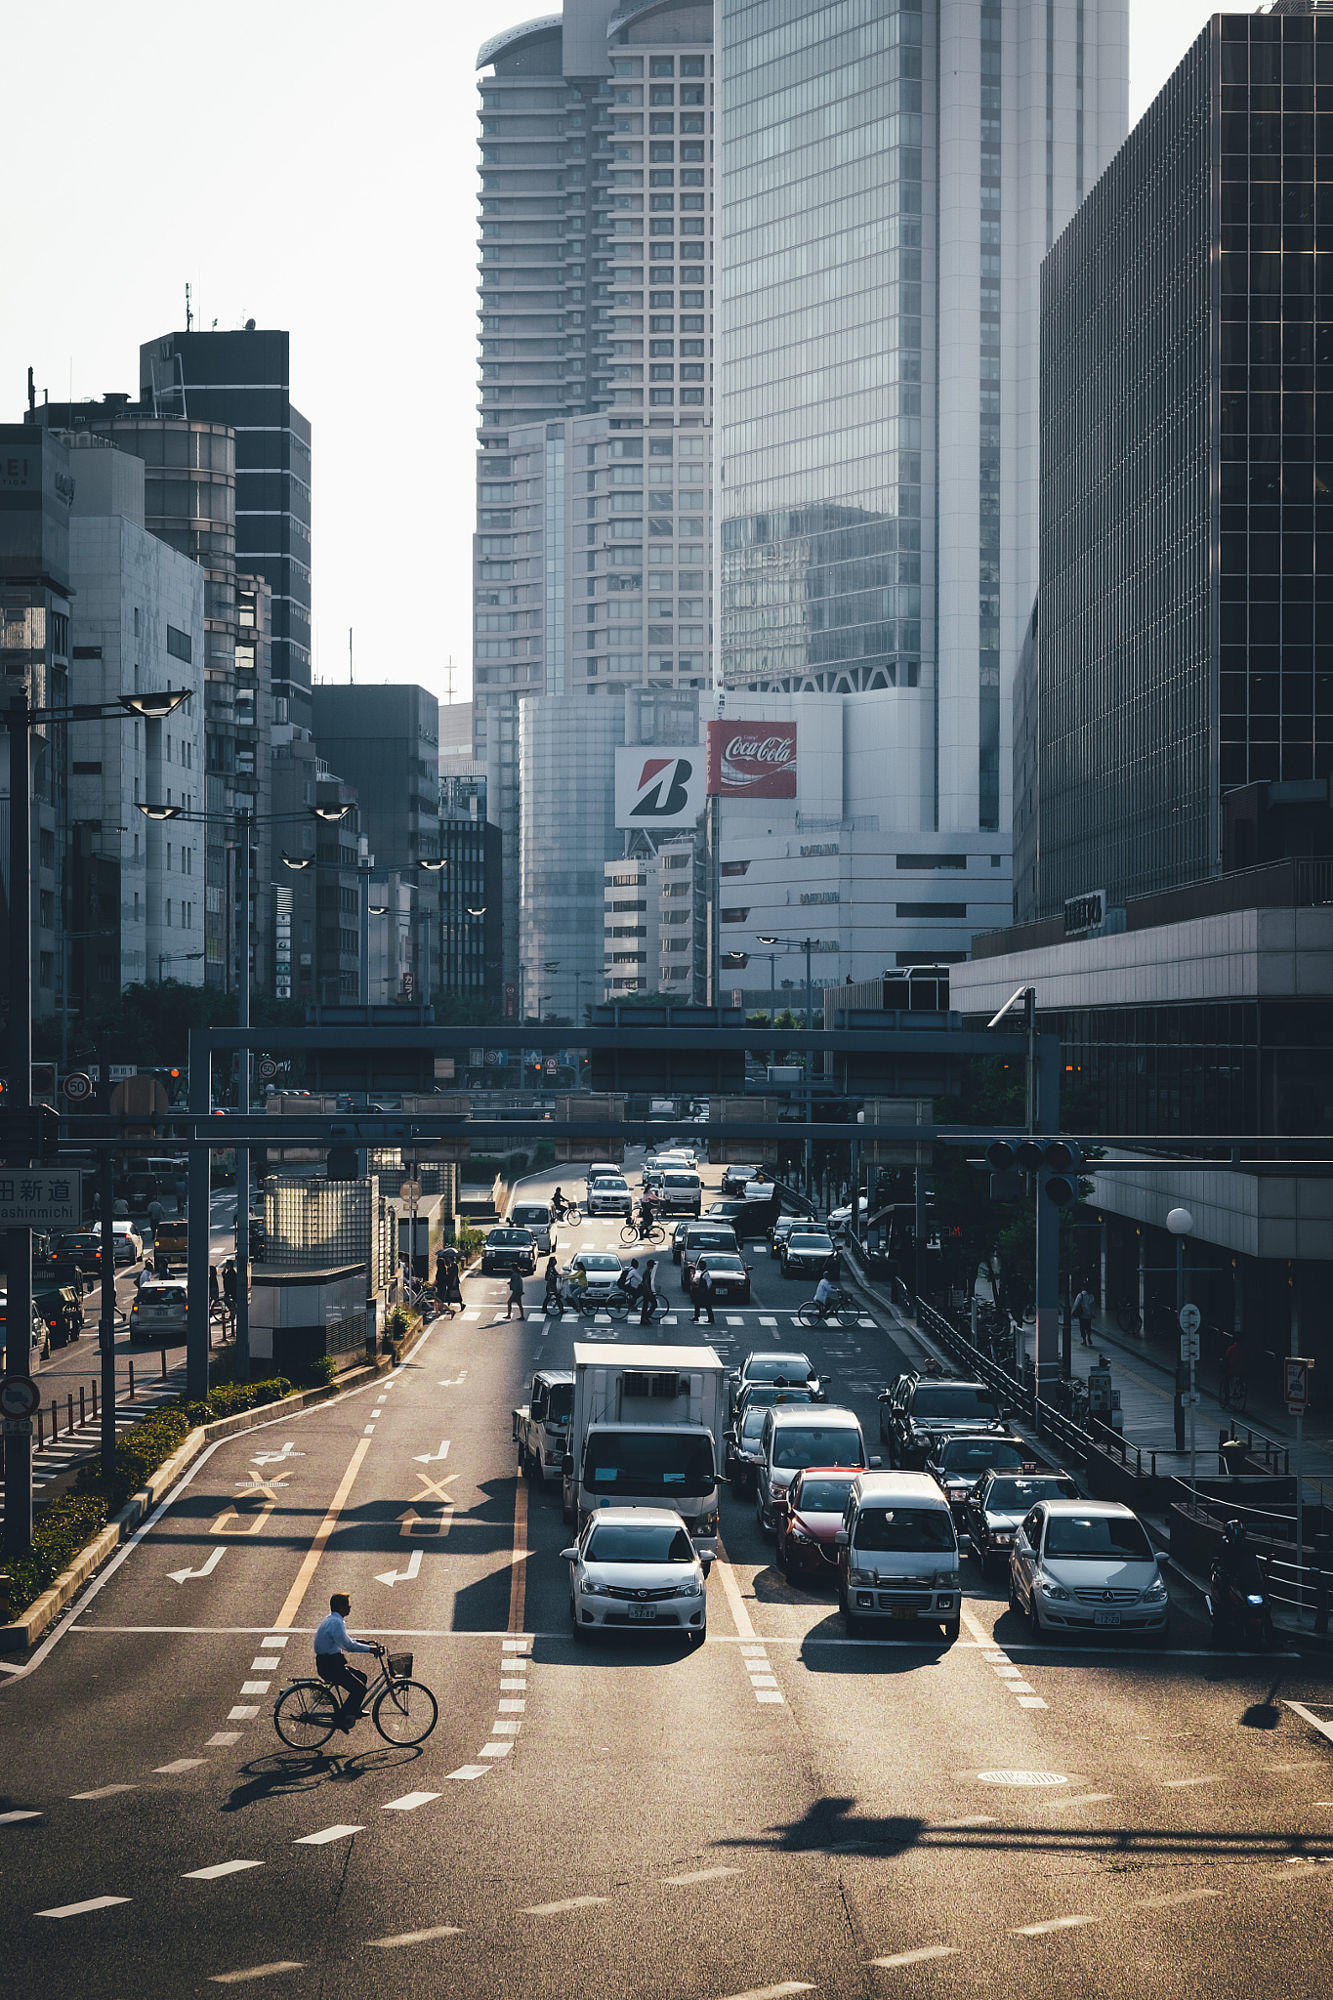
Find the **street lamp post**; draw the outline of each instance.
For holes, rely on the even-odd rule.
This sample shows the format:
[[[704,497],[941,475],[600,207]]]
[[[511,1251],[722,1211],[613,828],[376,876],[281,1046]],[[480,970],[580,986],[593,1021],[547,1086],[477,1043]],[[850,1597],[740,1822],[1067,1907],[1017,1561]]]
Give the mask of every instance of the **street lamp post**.
[[[7,1043],[9,1077],[6,1163],[17,1170],[32,1165],[35,1142],[31,1085],[32,1032],[31,863],[31,738],[33,728],[48,722],[137,718],[162,720],[189,698],[189,689],[121,696],[113,703],[74,704],[51,709],[33,708],[24,693],[13,694],[0,719],[9,736],[10,815],[8,904],[9,1012]],[[32,1504],[32,1419],[6,1417],[4,1435],[5,1512],[3,1544],[6,1555],[24,1555],[31,1546]],[[23,1227],[6,1231],[7,1275],[5,1374],[27,1377],[31,1364],[32,1258],[31,1228]],[[103,1383],[108,1362],[103,1354]]]
[[[1175,1239],[1175,1298],[1177,1327],[1183,1353],[1188,1356],[1189,1380],[1188,1402],[1189,1417],[1190,1480],[1193,1505],[1197,1505],[1197,1445],[1196,1424],[1197,1402],[1197,1365],[1199,1342],[1197,1328],[1187,1334],[1182,1323],[1185,1304],[1185,1244],[1194,1227],[1193,1213],[1181,1205],[1170,1209],[1166,1218],[1167,1229]]]
[[[805,958],[805,1026],[807,1033],[813,1030],[813,996],[811,961],[814,944],[813,938],[796,939],[760,934],[757,941],[765,947],[780,947],[787,951],[803,951]],[[813,1052],[807,1049],[804,1064],[805,1086],[805,1121],[808,1129],[812,1116],[813,1086]],[[803,1171],[806,1196],[811,1194],[813,1182],[813,1155],[812,1142],[807,1131],[803,1146]],[[774,968],[777,950],[770,950],[771,990],[774,984]]]
[[[187,1210],[194,1218],[187,1239],[187,1301],[191,1310],[187,1360],[187,1386],[190,1396],[201,1399],[207,1392],[209,1353],[210,1154],[205,1147],[191,1152]],[[179,819],[197,823],[234,825],[239,849],[240,893],[238,927],[238,1025],[243,1031],[251,1027],[251,868],[254,832],[261,819],[246,806],[237,807],[232,815],[212,815],[169,805],[139,802],[137,810],[152,821]],[[250,1361],[250,1147],[244,1144],[236,1146],[236,1214],[235,1237],[236,1293],[234,1329],[235,1367],[238,1380],[248,1380]],[[350,804],[308,807],[300,813],[262,816],[265,824],[314,818],[324,822],[339,822],[351,809]],[[245,1045],[238,1052],[237,1091],[238,1113],[245,1118],[251,1110],[251,1050]],[[191,1077],[191,1109],[201,1109],[194,1102],[194,1082]]]
[[[205,955],[203,951],[194,951],[185,953],[165,953],[159,952],[157,956],[158,970],[158,984],[163,983],[163,966],[167,964],[198,960],[202,959]]]

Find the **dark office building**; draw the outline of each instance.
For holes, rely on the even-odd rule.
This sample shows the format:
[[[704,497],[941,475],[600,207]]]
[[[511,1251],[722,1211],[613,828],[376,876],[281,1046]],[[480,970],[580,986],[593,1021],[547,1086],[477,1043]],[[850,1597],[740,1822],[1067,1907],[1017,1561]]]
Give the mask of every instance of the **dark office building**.
[[[440,922],[441,926],[440,985],[446,995],[498,1005],[502,942],[501,877],[501,835],[499,827],[461,812],[441,818],[441,852],[447,863],[441,879]]]
[[[311,430],[307,420],[294,406],[290,397],[289,333],[255,328],[251,321],[243,331],[176,331],[140,347],[141,399],[146,411],[230,426],[236,436],[236,555],[238,569],[264,577],[272,591],[272,667],[276,722],[310,727],[311,645]]]
[[[1056,916],[1067,900],[1103,888],[1113,905],[1294,851],[1333,851],[1328,807],[1333,758],[1333,601],[1326,584],[1333,557],[1333,18],[1290,7],[1279,14],[1215,16],[1090,193],[1046,260],[1042,283],[1041,574],[1035,687],[1019,697],[1029,738],[1015,753],[1040,788],[1041,836],[1033,867],[1018,873],[1018,919]]]
[[[406,969],[412,972],[411,990],[427,996],[439,979],[438,953],[431,947],[438,928],[442,874],[418,866],[440,858],[439,749],[439,701],[429,690],[409,685],[366,684],[362,685],[319,685],[313,689],[313,730],[318,753],[353,787],[360,804],[360,826],[368,838],[377,882],[398,878],[410,891]]]

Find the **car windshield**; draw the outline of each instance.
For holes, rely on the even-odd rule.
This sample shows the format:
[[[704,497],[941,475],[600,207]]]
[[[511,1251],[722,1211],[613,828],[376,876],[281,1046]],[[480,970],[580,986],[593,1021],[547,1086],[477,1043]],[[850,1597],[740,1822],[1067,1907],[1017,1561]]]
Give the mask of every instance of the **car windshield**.
[[[515,1229],[496,1229],[491,1231],[489,1240],[494,1245],[511,1246],[525,1244],[530,1240],[526,1231]]]
[[[519,1210],[515,1212],[514,1220],[515,1224],[525,1228],[533,1225],[545,1226],[549,1219],[545,1210],[532,1208]]]
[[[781,1380],[789,1382],[804,1382],[812,1372],[808,1358],[803,1353],[752,1355],[747,1361],[744,1372],[745,1379],[750,1382],[761,1383]]]
[[[691,1254],[697,1254],[709,1250],[735,1248],[735,1234],[729,1227],[724,1230],[718,1229],[702,1232],[693,1231],[684,1239]]]
[[[992,1393],[981,1385],[961,1384],[920,1385],[912,1400],[912,1414],[919,1418],[951,1418],[963,1421],[982,1419],[993,1421],[999,1417]]]
[[[656,1563],[691,1564],[695,1559],[695,1552],[688,1535],[681,1527],[672,1527],[669,1523],[639,1524],[608,1523],[594,1526],[584,1550],[584,1561],[612,1563]]]
[[[558,1383],[550,1386],[547,1407],[547,1421],[555,1423],[567,1422],[571,1416],[573,1401],[573,1383]]]
[[[956,1544],[950,1516],[941,1499],[939,1508],[865,1508],[858,1517],[854,1532],[854,1546],[861,1551],[909,1553],[953,1551]]]
[[[947,1472],[983,1471],[990,1467],[1020,1467],[1030,1456],[1023,1446],[1004,1441],[973,1437],[948,1440],[940,1450],[937,1458],[941,1469]]]
[[[772,1450],[772,1461],[775,1466],[786,1469],[803,1467],[811,1464],[860,1466],[863,1462],[860,1432],[846,1427],[829,1428],[803,1425],[779,1428],[775,1433]]]
[[[610,1193],[628,1192],[627,1185],[622,1177],[601,1176],[593,1183],[598,1192]]]
[[[582,1267],[591,1272],[617,1271],[620,1267],[620,1259],[609,1253],[588,1253],[577,1260]]]
[[[1040,1477],[1027,1476],[1010,1478],[996,1478],[991,1484],[986,1497],[986,1507],[999,1511],[1021,1513],[1041,1499],[1053,1497],[1075,1497],[1075,1489],[1072,1481],[1062,1476]]]
[[[1068,1515],[1061,1513],[1050,1516],[1047,1521],[1044,1550],[1047,1558],[1067,1558],[1103,1561],[1152,1561],[1152,1548],[1140,1523],[1132,1516],[1106,1515]]]
[[[789,1247],[792,1252],[827,1254],[831,1253],[833,1248],[831,1239],[826,1233],[800,1232],[793,1230],[789,1237]]]
[[[721,1273],[733,1275],[744,1275],[744,1266],[738,1254],[725,1252],[708,1252],[699,1258],[700,1265],[713,1273]]]
[[[808,1512],[841,1513],[845,1507],[850,1487],[850,1481],[825,1478],[803,1480],[797,1504],[800,1509]]]
[[[621,1491],[635,1494],[658,1493],[698,1497],[711,1491],[716,1483],[711,1438],[687,1435],[634,1432],[593,1433],[588,1439],[584,1462],[584,1483],[601,1491]]]
[[[808,1403],[813,1399],[808,1383],[804,1381],[796,1384],[760,1384],[747,1387],[744,1391],[745,1410],[758,1409],[762,1410],[774,1405],[798,1402]]]
[[[144,1305],[180,1305],[184,1304],[185,1294],[183,1288],[174,1286],[146,1284],[139,1291],[139,1304]]]

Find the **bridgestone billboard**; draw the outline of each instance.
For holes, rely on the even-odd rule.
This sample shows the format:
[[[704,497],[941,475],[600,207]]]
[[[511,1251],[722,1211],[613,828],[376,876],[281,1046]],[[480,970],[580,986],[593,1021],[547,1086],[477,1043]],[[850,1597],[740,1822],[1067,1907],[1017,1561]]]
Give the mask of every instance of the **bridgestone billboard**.
[[[678,829],[695,827],[705,806],[705,755],[702,747],[658,746],[639,746],[617,749],[615,765],[615,822],[618,828]]]

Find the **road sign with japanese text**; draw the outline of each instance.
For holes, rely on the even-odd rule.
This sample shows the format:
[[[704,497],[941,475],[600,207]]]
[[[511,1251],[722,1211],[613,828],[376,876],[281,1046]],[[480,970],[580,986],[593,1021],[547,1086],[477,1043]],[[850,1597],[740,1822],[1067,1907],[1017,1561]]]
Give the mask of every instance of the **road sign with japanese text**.
[[[1309,1376],[1314,1361],[1306,1357],[1285,1357],[1283,1363],[1285,1400],[1290,1414],[1303,1413],[1308,1406]]]
[[[43,1231],[77,1228],[82,1221],[81,1178],[78,1170],[31,1168],[12,1171],[0,1171],[0,1229],[27,1228]]]

